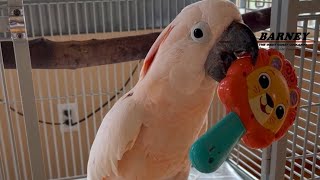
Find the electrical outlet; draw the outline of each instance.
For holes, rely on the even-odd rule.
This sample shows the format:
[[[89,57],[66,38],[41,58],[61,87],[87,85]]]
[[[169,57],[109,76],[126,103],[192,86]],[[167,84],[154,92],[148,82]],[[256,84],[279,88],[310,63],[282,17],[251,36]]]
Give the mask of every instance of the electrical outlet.
[[[76,103],[71,103],[67,104],[58,104],[58,110],[59,122],[61,123],[60,128],[61,132],[66,133],[64,132],[69,132],[76,131],[78,128],[79,122],[78,124],[79,119],[78,112],[78,107]]]

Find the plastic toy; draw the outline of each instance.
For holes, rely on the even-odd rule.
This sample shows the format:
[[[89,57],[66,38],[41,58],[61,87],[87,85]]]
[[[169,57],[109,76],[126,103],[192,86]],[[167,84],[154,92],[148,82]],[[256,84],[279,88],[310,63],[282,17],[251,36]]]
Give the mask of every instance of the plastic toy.
[[[260,49],[258,59],[256,64],[252,65],[249,57],[245,56],[234,62],[229,69],[226,76],[219,85],[217,91],[220,99],[225,106],[227,111],[227,116],[210,129],[193,144],[190,150],[190,159],[193,166],[199,171],[205,173],[209,173],[215,171],[227,158],[232,149],[241,139],[245,145],[251,148],[264,148],[268,146],[273,142],[281,138],[293,124],[295,118],[300,97],[300,92],[297,86],[297,79],[293,68],[289,61],[287,61],[281,53],[273,49]]]

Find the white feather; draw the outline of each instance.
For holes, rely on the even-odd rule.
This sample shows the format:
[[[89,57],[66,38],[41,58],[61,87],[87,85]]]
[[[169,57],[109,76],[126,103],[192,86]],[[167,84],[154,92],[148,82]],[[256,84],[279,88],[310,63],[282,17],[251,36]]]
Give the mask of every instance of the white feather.
[[[125,94],[124,96],[117,101],[117,102],[105,117],[99,129],[91,149],[88,165],[88,180],[100,179],[104,176],[109,176],[113,174],[118,176],[118,161],[121,160],[125,152],[131,149],[134,145],[135,141],[139,134],[142,124],[142,120],[141,115],[143,114],[141,109],[135,101],[133,97],[127,97],[127,99]]]

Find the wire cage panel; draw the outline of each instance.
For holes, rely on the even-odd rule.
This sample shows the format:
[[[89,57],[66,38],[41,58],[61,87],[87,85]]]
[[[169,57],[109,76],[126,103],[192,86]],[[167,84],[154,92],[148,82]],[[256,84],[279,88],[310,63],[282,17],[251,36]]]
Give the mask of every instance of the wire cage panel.
[[[1,138],[0,138],[2,146],[0,172],[1,170],[1,178],[5,179],[26,179],[30,178],[39,179],[44,179],[45,176],[43,166],[41,148],[41,144],[39,136],[38,123],[32,120],[37,118],[36,105],[34,99],[34,91],[32,83],[32,79],[30,57],[28,42],[24,35],[25,30],[22,5],[22,1],[8,1],[4,5],[1,0],[0,5],[2,13],[1,19],[7,19],[0,25],[8,27],[0,30],[3,32],[0,43],[0,62],[2,93],[0,97],[3,106],[1,107],[6,112],[0,115],[0,123],[7,127],[1,131]],[[4,68],[4,59],[2,47],[2,40],[11,41],[15,53],[13,58],[16,60],[16,70],[8,76],[6,71]],[[24,113],[25,117],[19,118],[15,121],[13,120],[19,113],[15,110],[21,105],[21,109],[20,113]],[[14,31],[9,38],[7,31]],[[17,83],[17,86],[8,87],[10,83],[12,84]],[[16,29],[17,22],[19,25],[19,30]],[[11,15],[8,17],[4,11]],[[6,20],[9,24],[5,24]],[[9,138],[9,142],[5,140]],[[11,113],[14,112],[15,116]]]
[[[129,31],[134,31],[150,29],[161,29],[169,24],[181,10],[185,6],[196,1],[193,0],[175,0],[173,1],[167,0],[104,0],[86,1],[82,0],[76,1],[51,1],[47,0],[43,1],[37,1],[25,1],[24,8],[25,8],[27,29],[29,38],[30,37],[66,35],[72,35],[94,33],[116,32]]]
[[[298,27],[297,31],[304,32],[308,32],[312,35],[307,39],[313,43],[308,43],[309,45],[297,49],[300,50],[296,52],[294,63],[299,79],[299,86],[301,89],[301,103],[297,118],[293,127],[289,130],[287,144],[287,155],[286,159],[285,176],[286,179],[320,179],[320,147],[319,143],[320,129],[319,111],[320,75],[320,69],[319,62],[320,58],[319,43],[319,25],[320,15],[300,15],[298,18]]]
[[[3,179],[27,179],[31,176],[30,161],[29,157],[27,141],[26,137],[27,137],[25,126],[25,119],[17,114],[14,110],[20,108],[22,113],[22,105],[17,73],[16,71],[10,71],[4,70],[3,66],[2,55],[0,50],[0,82],[1,80],[0,89],[0,140],[1,144],[0,155],[0,168],[1,174]]]
[[[81,69],[73,71],[67,70],[34,70],[36,77],[35,82],[37,85],[36,95],[39,112],[50,112],[41,115],[41,127],[43,137],[42,142],[46,143],[50,142],[50,137],[56,137],[53,143],[46,145],[44,149],[47,156],[46,161],[47,167],[51,166],[47,171],[50,179],[58,179],[64,177],[74,177],[86,175],[86,166],[88,159],[88,154],[98,128],[104,116],[116,101],[120,97],[129,90],[138,79],[138,75],[137,70],[138,66],[138,62],[131,62],[124,64],[118,64]],[[61,133],[59,127],[66,125],[58,121],[57,112],[57,104],[76,103],[78,107],[79,119],[72,120],[70,127],[76,126],[76,131]],[[55,149],[54,157],[49,151]],[[54,89],[50,93],[48,89]]]
[[[131,89],[138,79],[138,72],[141,67],[138,61],[126,63],[94,67],[75,70],[33,70],[34,83],[41,141],[46,173],[49,179],[58,179],[66,177],[80,177],[86,175],[86,166],[88,159],[89,150],[102,119],[118,98]],[[67,125],[59,121],[57,110],[58,104],[68,104],[71,103],[77,103],[80,119],[75,119],[69,124],[74,124],[66,127],[76,127],[75,131],[66,132],[62,133],[59,127]],[[11,103],[9,111],[12,115],[12,121],[21,126],[23,115],[22,107]],[[14,81],[8,84],[8,89],[14,89],[18,84]],[[10,78],[15,78],[14,74],[16,70],[5,70],[10,76]],[[25,142],[18,145],[24,148],[16,148],[25,152],[26,146]],[[28,173],[20,179],[31,179],[30,173]],[[19,103],[21,99],[16,99],[14,103]],[[31,168],[27,162],[26,169]],[[18,159],[27,161],[24,157]],[[14,135],[18,134],[16,130]]]
[[[176,0],[172,1],[168,0],[107,0],[87,1],[83,0],[73,1],[65,1],[57,0],[53,1],[45,0],[30,0],[25,2],[26,23],[29,37],[31,37],[65,35],[75,35],[80,34],[114,32],[130,31],[147,30],[145,29],[158,30],[167,26],[185,6],[186,6],[199,0]],[[262,8],[271,7],[271,0],[247,1],[249,0],[231,0],[236,3],[240,9],[241,13],[243,13]]]

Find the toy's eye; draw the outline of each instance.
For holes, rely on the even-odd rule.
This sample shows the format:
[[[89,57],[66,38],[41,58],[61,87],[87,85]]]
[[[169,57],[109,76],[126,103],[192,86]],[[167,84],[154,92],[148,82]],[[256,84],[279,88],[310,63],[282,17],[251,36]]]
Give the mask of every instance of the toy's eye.
[[[194,40],[192,41],[203,43],[203,42],[207,42],[209,41],[211,32],[208,24],[204,22],[198,22],[196,25],[195,24],[191,30],[191,38]]]
[[[277,106],[276,111],[276,115],[278,119],[280,119],[284,116],[285,110],[285,109],[284,105],[281,104]]]
[[[262,88],[265,89],[269,87],[270,83],[271,79],[270,81],[270,76],[266,73],[261,73],[259,77],[259,83]]]

